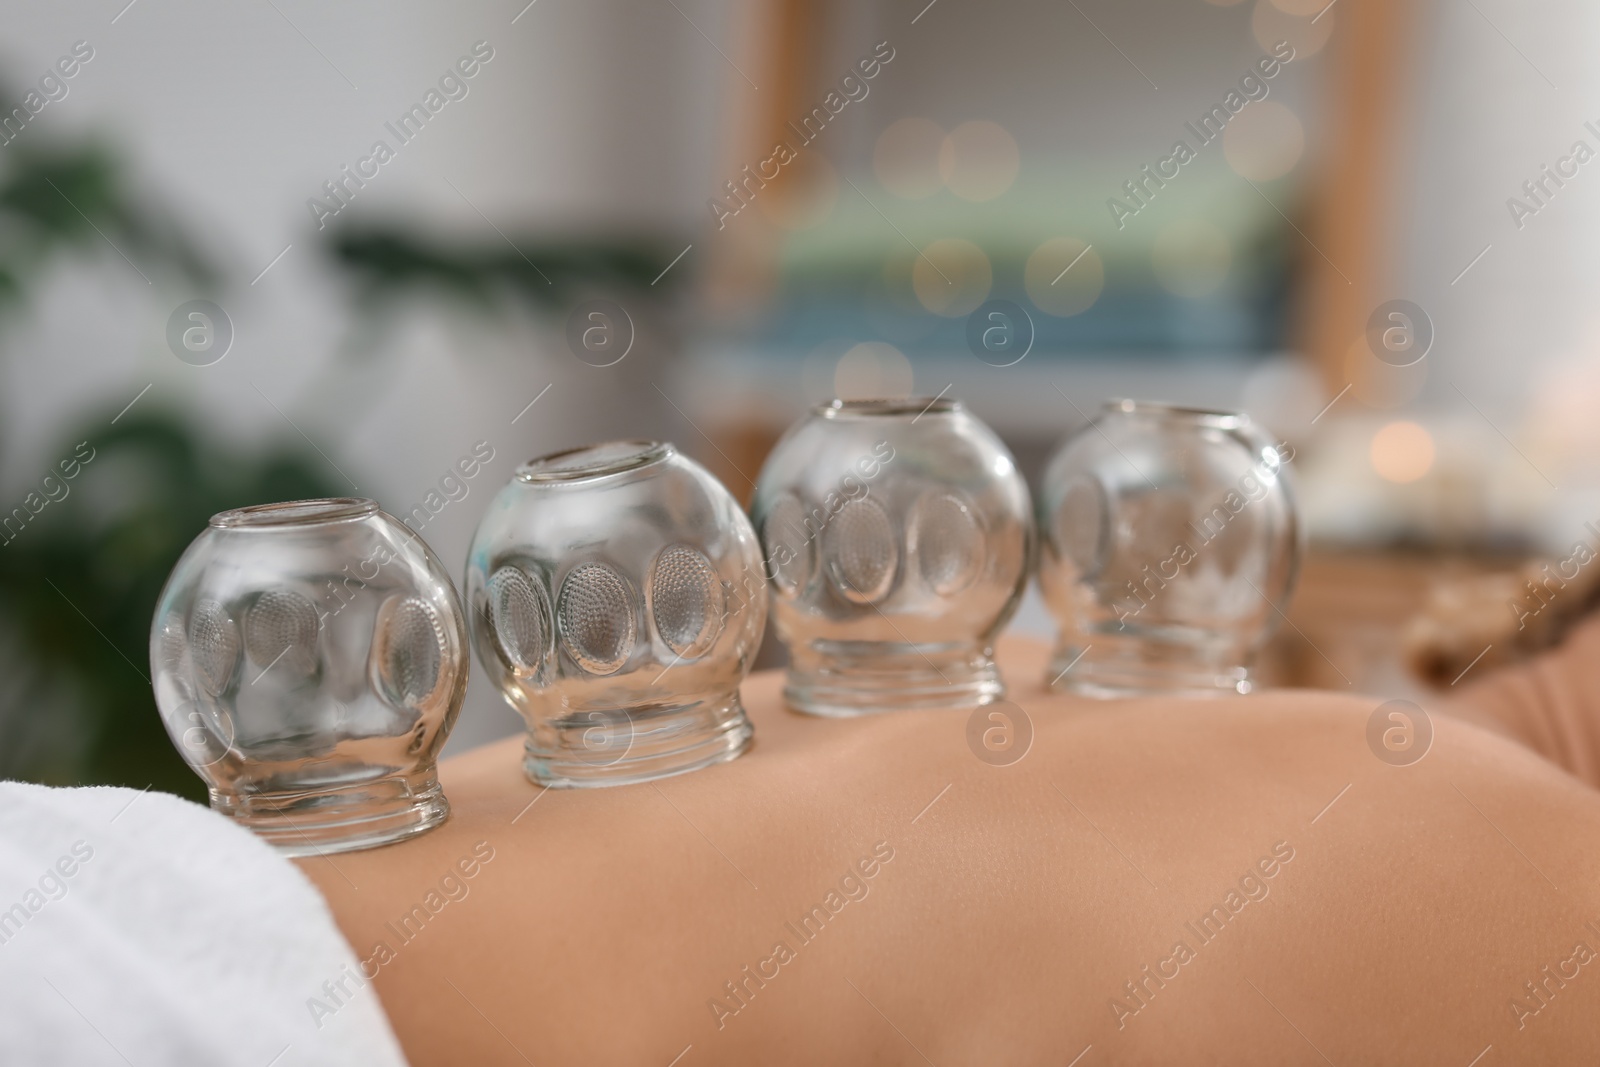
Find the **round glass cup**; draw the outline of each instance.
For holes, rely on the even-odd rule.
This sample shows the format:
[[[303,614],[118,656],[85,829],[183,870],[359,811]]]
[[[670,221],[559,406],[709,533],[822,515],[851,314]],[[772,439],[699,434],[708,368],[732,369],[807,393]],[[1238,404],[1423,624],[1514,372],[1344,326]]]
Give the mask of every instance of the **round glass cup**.
[[[170,737],[192,769],[208,784],[212,808],[248,827],[289,855],[323,854],[381,845],[420,833],[444,821],[450,811],[435,774],[436,760],[464,700],[468,676],[466,626],[459,598],[441,563],[418,536],[368,499],[336,498],[261,505],[219,513],[185,551],[160,596],[152,627],[150,654],[156,699]]]
[[[1252,661],[1283,615],[1297,571],[1301,537],[1287,465],[1293,450],[1273,444],[1244,414],[1113,399],[1091,423],[1067,439],[1047,464],[1039,513],[1041,535],[1040,586],[1062,632],[1046,677],[1053,687],[1100,698],[1161,693],[1200,695],[1250,692]]]
[[[533,781],[555,787],[605,786],[647,781],[731,760],[748,748],[753,732],[738,693],[760,646],[768,603],[755,534],[733,497],[709,472],[665,443],[616,440],[549,455],[524,464],[491,502],[475,534],[465,577],[474,647],[492,681],[528,724],[524,768]]]
[[[762,470],[750,513],[762,537],[765,570],[771,582],[775,626],[791,657],[784,696],[793,709],[820,715],[845,716],[905,708],[971,707],[999,700],[1005,689],[993,657],[993,642],[1020,602],[1031,563],[1033,535],[1028,492],[1010,453],[995,434],[954,400],[937,397],[831,401],[814,409],[780,440]]]

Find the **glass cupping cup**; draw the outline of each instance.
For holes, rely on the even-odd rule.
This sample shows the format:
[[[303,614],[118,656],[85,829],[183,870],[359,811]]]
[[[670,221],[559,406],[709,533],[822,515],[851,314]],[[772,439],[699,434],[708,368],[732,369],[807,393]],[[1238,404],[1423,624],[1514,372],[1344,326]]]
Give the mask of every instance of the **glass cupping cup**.
[[[736,501],[711,474],[667,444],[648,441],[616,441],[560,452],[525,463],[491,502],[474,538],[466,572],[473,640],[480,661],[499,690],[527,722],[525,771],[534,781],[550,786],[602,786],[646,781],[732,759],[748,747],[753,733],[738,692],[759,648],[768,607],[755,532]]]
[[[1068,438],[1047,465],[1040,503],[1042,592],[1062,630],[1047,678],[1054,687],[1102,698],[1156,692],[1203,694],[1250,692],[1252,660],[1283,615],[1298,567],[1300,532],[1288,469],[1292,448],[1272,443],[1245,414],[1114,399],[1088,425]]]
[[[903,708],[970,707],[999,700],[1005,690],[993,656],[993,642],[1019,604],[1029,573],[1034,538],[1028,491],[1007,448],[991,430],[956,401],[939,397],[833,401],[812,409],[776,446],[762,470],[752,507],[773,592],[774,622],[791,658],[784,695],[792,708],[821,715],[846,716]]]
[[[449,808],[435,776],[435,761],[463,702],[468,678],[467,633],[459,597],[441,564],[419,537],[368,499],[337,498],[262,505],[217,514],[184,553],[160,596],[153,622],[150,651],[156,698],[166,727],[181,754],[209,788],[212,806],[292,855],[320,854],[381,845],[425,831],[446,819]]]

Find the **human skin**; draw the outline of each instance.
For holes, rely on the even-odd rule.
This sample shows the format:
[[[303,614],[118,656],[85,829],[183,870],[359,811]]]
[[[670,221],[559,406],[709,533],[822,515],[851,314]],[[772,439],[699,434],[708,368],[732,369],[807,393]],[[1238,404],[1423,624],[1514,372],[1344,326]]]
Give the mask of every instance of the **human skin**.
[[[907,712],[836,721],[783,710],[777,674],[752,676],[743,689],[758,738],[750,753],[723,766],[651,784],[596,790],[539,790],[522,776],[520,738],[479,748],[440,766],[454,814],[442,828],[389,848],[302,861],[361,958],[382,940],[394,953],[373,982],[414,1067],[436,1064],[1081,1064],[1481,1064],[1577,1062],[1600,1048],[1600,954],[1600,858],[1600,793],[1556,764],[1594,774],[1596,721],[1579,701],[1600,636],[1592,626],[1540,664],[1491,676],[1452,706],[1495,727],[1488,730],[1431,706],[1432,746],[1409,766],[1382,761],[1368,744],[1368,721],[1383,698],[1288,690],[1229,700],[1086,701],[1043,690],[1044,646],[1016,640],[1000,650],[1011,698],[1033,725],[1032,747],[1011,766],[988,765],[968,746],[970,712]],[[391,927],[476,848],[494,854],[406,944]],[[850,872],[867,895],[844,903],[807,943],[791,928]],[[1194,930],[1215,905],[1223,911],[1208,941]],[[865,880],[857,863],[893,849]],[[728,995],[727,982],[745,982],[744,1006]],[[793,957],[772,963],[779,940]]]

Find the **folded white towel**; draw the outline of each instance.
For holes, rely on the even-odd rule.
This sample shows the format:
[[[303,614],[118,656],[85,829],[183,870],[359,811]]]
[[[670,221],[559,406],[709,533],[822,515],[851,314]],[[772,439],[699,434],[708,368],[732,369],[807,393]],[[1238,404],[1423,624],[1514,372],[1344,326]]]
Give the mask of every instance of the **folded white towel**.
[[[358,964],[320,895],[299,869],[249,832],[207,809],[166,794],[111,788],[57,789],[0,781],[0,1065],[275,1067],[306,1065],[403,1066],[404,1058],[373,989],[363,988],[331,1015],[310,1008],[326,982],[357,971]]]

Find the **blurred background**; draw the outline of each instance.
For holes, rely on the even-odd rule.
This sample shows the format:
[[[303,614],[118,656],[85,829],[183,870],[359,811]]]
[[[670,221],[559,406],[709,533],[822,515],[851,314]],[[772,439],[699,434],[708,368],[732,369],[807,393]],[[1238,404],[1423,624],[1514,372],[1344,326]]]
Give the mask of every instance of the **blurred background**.
[[[1529,558],[1567,556],[1600,513],[1595,225],[1600,218],[1599,72],[1588,55],[1600,8],[1574,0],[989,0],[559,0],[321,5],[299,0],[6,3],[0,84],[0,777],[199,791],[160,728],[147,681],[149,616],[166,573],[212,512],[242,504],[319,495],[369,495],[419,530],[458,577],[481,506],[523,458],[612,436],[666,438],[706,464],[743,500],[772,442],[810,404],[829,397],[905,393],[957,396],[1004,437],[1032,479],[1053,447],[1113,395],[1246,409],[1291,446],[1312,549],[1286,626],[1269,651],[1266,677],[1281,683],[1411,692],[1397,637],[1443,585],[1480,575],[1512,579]],[[520,728],[475,668],[453,750]],[[996,306],[1025,347],[996,352],[968,340]],[[1053,627],[1032,593],[1014,628],[1048,638]],[[452,468],[486,442],[494,457],[473,481],[454,479]],[[582,342],[594,308],[607,315],[600,345]]]

